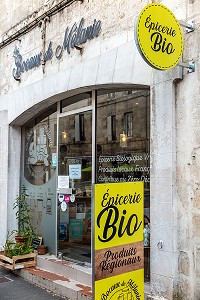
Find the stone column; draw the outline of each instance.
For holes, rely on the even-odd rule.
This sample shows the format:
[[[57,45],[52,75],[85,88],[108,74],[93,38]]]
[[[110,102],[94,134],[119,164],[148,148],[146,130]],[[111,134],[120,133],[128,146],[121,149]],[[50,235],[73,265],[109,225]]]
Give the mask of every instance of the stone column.
[[[0,250],[2,250],[2,247],[5,243],[7,231],[7,222],[8,200],[8,134],[9,128],[7,118],[7,111],[1,111],[0,114]]]
[[[8,175],[8,210],[7,219],[8,223],[7,227],[9,231],[10,230],[17,229],[17,222],[15,214],[15,212],[13,209],[13,204],[16,198],[19,194],[20,180],[20,172],[21,166],[20,162],[21,156],[21,127],[17,127],[11,126],[9,128],[9,154]]]
[[[175,81],[181,79],[182,71],[179,66],[174,69],[166,72],[160,71],[155,71],[153,83],[151,90],[151,151],[151,188],[150,192],[151,200],[150,208],[151,212],[151,287],[152,300],[162,297],[169,300],[174,299],[174,293],[176,293],[176,288],[178,277],[178,268],[177,264],[178,260],[177,245],[177,213],[176,190],[176,149],[175,97]]]

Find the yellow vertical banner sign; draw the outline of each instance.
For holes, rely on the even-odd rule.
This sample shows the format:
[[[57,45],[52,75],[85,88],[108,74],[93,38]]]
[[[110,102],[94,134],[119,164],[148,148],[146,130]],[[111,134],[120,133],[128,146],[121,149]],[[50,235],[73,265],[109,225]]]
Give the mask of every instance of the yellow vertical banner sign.
[[[94,185],[95,206],[94,204],[94,244],[95,248],[94,263],[94,300],[144,300],[144,262],[143,239],[144,209],[144,182],[127,182],[125,183],[99,184]]]

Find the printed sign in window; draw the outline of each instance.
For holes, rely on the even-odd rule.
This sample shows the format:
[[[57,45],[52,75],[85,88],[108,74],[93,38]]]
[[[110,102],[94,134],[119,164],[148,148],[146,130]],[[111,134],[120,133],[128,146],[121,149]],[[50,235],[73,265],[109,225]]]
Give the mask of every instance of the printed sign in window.
[[[81,203],[77,203],[76,206],[76,219],[85,219],[86,206],[85,202],[79,202]]]
[[[69,178],[72,179],[81,179],[81,164],[71,164],[73,165],[69,165]]]
[[[69,176],[58,176],[58,188],[69,188]]]

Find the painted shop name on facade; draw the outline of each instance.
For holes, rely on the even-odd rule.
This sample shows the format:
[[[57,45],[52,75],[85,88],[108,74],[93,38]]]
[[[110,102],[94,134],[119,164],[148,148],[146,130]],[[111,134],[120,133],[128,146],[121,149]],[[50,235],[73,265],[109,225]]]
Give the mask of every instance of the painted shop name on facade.
[[[63,42],[62,44],[57,46],[54,53],[52,47],[52,42],[50,42],[46,51],[44,55],[44,61],[52,60],[53,54],[58,60],[61,59],[65,50],[70,54],[71,50],[78,46],[83,44],[90,40],[94,39],[94,38],[99,36],[101,29],[101,21],[94,19],[93,24],[84,28],[84,18],[82,18],[78,25],[75,22],[71,28],[67,27],[65,31]],[[42,52],[39,53],[31,57],[24,60],[23,59],[17,47],[16,46],[14,51],[13,56],[15,60],[15,66],[16,66],[13,70],[13,76],[15,80],[19,80],[21,74],[31,69],[39,67],[42,63]]]

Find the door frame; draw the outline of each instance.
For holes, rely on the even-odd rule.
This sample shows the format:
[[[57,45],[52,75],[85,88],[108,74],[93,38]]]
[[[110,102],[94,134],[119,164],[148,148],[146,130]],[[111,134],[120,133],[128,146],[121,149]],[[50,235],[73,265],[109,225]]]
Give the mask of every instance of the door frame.
[[[96,176],[96,160],[95,162],[96,156],[96,100],[97,98],[96,93],[97,95],[96,90],[93,90],[91,94],[93,94],[91,96],[92,104],[88,106],[83,107],[67,111],[62,113],[60,107],[61,109],[60,100],[57,104],[57,159],[58,157],[59,136],[59,120],[60,118],[85,112],[90,111],[91,111],[92,115],[92,172],[91,185],[92,187],[95,182]],[[58,230],[59,226],[58,221],[58,210],[57,208],[56,219],[56,253],[58,254],[59,247],[58,246],[59,243],[58,238]],[[91,261],[92,263],[93,251],[93,231],[92,229],[91,236],[91,252],[92,254]],[[94,208],[92,198],[93,200],[93,190],[92,192],[91,199],[91,203],[92,214],[91,216],[93,221],[93,210]],[[56,179],[57,177],[56,184],[56,196],[57,194],[58,174],[58,164],[57,162],[56,175]],[[57,207],[58,209],[58,204]]]

